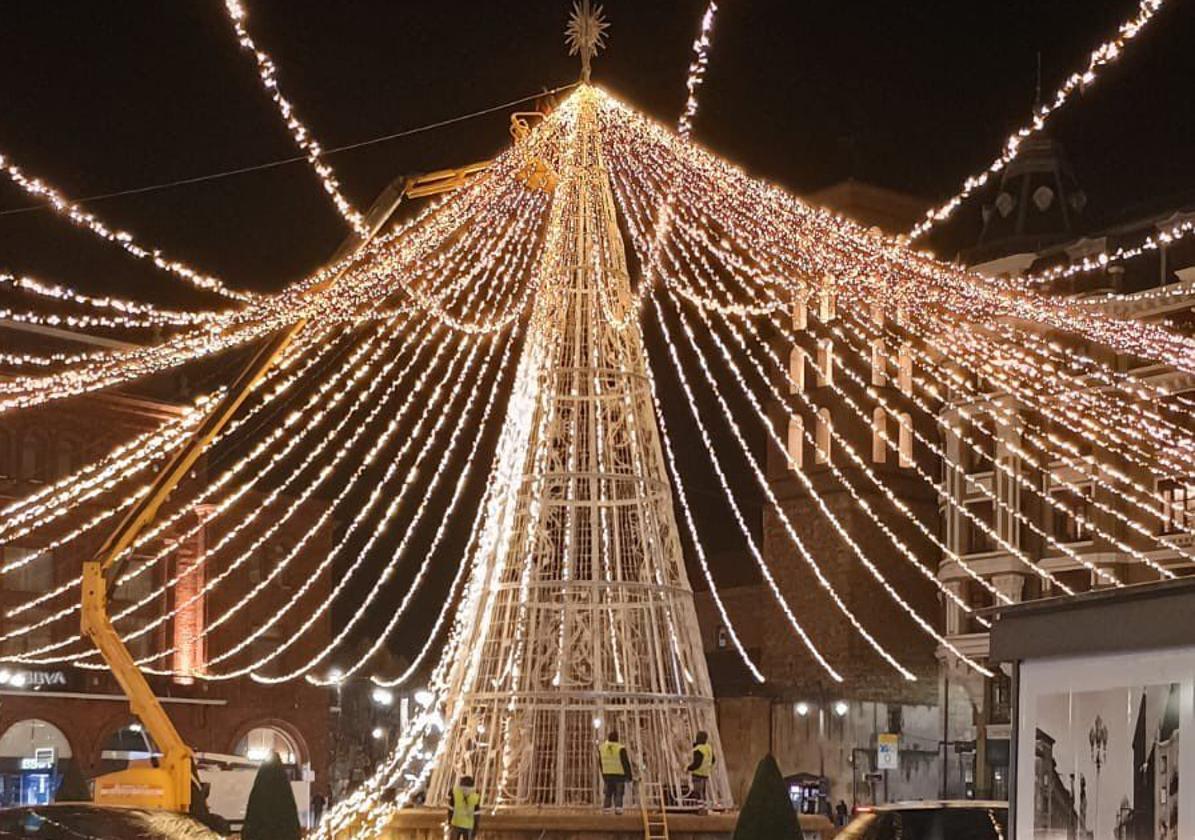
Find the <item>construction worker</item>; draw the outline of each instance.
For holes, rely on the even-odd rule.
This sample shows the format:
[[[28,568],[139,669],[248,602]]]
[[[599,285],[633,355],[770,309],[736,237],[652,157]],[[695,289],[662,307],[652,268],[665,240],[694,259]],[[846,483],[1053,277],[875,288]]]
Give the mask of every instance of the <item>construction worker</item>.
[[[471,840],[476,832],[480,802],[480,795],[475,791],[473,778],[467,774],[460,778],[458,785],[454,786],[450,794],[449,827],[449,840]]]
[[[626,784],[632,780],[631,766],[626,747],[620,743],[617,731],[611,730],[606,739],[599,747],[599,757],[600,769],[604,784],[603,811],[608,811],[613,806],[617,814],[623,814],[624,789]]]
[[[712,746],[708,742],[708,734],[704,731],[698,731],[695,737],[692,758],[687,770],[691,775],[691,795],[704,812],[708,804],[707,798],[708,782],[715,764],[716,760]]]

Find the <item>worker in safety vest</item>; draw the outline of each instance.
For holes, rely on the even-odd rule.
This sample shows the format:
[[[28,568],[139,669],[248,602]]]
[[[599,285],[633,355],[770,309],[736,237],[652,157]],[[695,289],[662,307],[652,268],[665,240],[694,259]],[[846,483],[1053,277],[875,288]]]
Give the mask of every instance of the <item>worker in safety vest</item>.
[[[599,747],[599,763],[604,785],[603,810],[608,811],[613,806],[617,814],[623,813],[624,788],[632,779],[631,765],[626,748],[620,743],[618,733],[611,729],[606,739]]]
[[[480,796],[473,787],[474,781],[470,775],[463,775],[450,793],[449,830],[449,840],[471,840],[477,828]]]
[[[712,746],[708,742],[708,734],[704,731],[697,731],[691,761],[687,769],[691,776],[691,796],[700,806],[704,810],[708,804],[707,796],[708,784],[716,759]]]

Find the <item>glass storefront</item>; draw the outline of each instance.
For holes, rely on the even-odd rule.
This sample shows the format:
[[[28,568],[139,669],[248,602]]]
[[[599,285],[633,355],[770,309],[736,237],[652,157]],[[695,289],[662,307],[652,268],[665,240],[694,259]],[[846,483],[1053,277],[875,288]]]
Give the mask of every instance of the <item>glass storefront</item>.
[[[63,733],[53,725],[40,719],[28,719],[11,725],[0,738],[0,806],[33,805],[47,804],[52,801],[72,756],[70,745]]]

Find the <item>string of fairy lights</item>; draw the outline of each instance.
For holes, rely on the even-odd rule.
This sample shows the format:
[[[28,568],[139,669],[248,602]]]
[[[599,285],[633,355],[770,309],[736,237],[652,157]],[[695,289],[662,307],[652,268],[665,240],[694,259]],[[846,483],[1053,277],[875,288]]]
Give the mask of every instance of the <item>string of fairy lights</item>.
[[[1024,594],[993,579],[964,536],[971,533],[1041,591],[1074,592],[1073,569],[1098,586],[1174,576],[1195,563],[1195,551],[1173,536],[1191,531],[1159,489],[1165,480],[1190,481],[1195,400],[1117,367],[1116,357],[1141,358],[1182,374],[1195,374],[1195,340],[1173,326],[1108,316],[1106,309],[1128,300],[1164,300],[1181,289],[1067,301],[1045,293],[1048,284],[1165,248],[1195,228],[1184,220],[1136,245],[1021,278],[983,279],[812,207],[691,142],[719,4],[710,0],[700,21],[680,119],[670,131],[598,88],[583,84],[474,181],[380,233],[347,201],[321,147],[279,88],[277,66],[250,34],[244,2],[225,0],[228,19],[297,146],[361,245],[273,295],[245,294],[107,224],[0,154],[0,172],[68,221],[197,288],[237,302],[233,309],[183,310],[85,293],[31,277],[0,273],[0,290],[22,302],[0,305],[0,319],[19,325],[154,335],[86,353],[4,352],[0,411],[14,414],[192,366],[264,340],[298,321],[308,325],[210,447],[209,467],[182,482],[157,520],[126,550],[113,623],[145,673],[209,682],[236,680],[337,686],[363,675],[382,688],[410,684],[434,658],[414,719],[366,783],[328,813],[316,836],[374,836],[429,778],[465,712],[448,698],[478,675],[483,654],[469,646],[496,620],[490,598],[501,580],[531,599],[530,548],[509,541],[524,462],[533,498],[545,493],[546,454],[524,448],[544,436],[554,387],[541,374],[564,357],[569,276],[630,273],[619,254],[597,246],[581,268],[564,259],[569,237],[621,216],[640,279],[627,295],[599,283],[595,302],[610,328],[650,327],[659,340],[638,342],[674,502],[729,643],[756,682],[769,675],[745,644],[740,611],[724,595],[684,478],[695,468],[713,476],[739,538],[801,654],[833,682],[844,682],[853,664],[835,661],[823,636],[794,606],[796,587],[811,582],[869,655],[911,682],[919,673],[878,627],[896,615],[954,661],[984,676],[993,673],[942,625],[937,603],[984,628],[983,603],[1013,603]],[[5,557],[0,572],[15,580],[77,551],[149,493],[151,475],[227,393],[217,386],[155,425],[5,506],[0,541],[23,550]],[[77,629],[79,579],[70,577],[9,603],[0,637],[0,662],[104,669]],[[1008,165],[1047,120],[1124,53],[1160,12],[1164,0],[1141,0],[1136,13],[1009,138],[999,158],[910,232],[910,241],[927,233]],[[423,598],[441,598],[406,667],[395,674],[368,673]],[[783,548],[761,545],[727,460],[744,463]],[[823,529],[836,554],[892,611],[883,615],[841,586],[808,528]],[[502,667],[515,678],[531,665],[529,613],[516,609]],[[161,631],[197,608],[211,613],[190,642],[206,648],[202,664],[185,664],[178,637]],[[663,610],[667,667],[677,684],[691,683],[673,612]],[[615,585],[608,489],[595,498],[606,584]],[[941,534],[905,492],[911,484],[923,498],[940,498],[949,527]],[[561,585],[573,586],[571,528],[565,527]],[[599,416],[595,458],[609,469],[607,420]],[[1099,547],[1097,553],[1050,525],[1070,522]],[[567,639],[559,622],[555,685],[563,679]],[[655,433],[627,420],[626,436],[637,448]],[[625,656],[611,630],[611,664],[620,680]],[[684,407],[661,399],[662,380],[678,386]],[[207,545],[192,562],[179,559],[203,533]],[[530,175],[538,166],[555,177],[545,189]],[[799,489],[797,508],[777,482]],[[464,525],[464,548],[449,550]]]
[[[1026,141],[1044,128],[1048,119],[1068,102],[1075,93],[1084,91],[1096,82],[1100,69],[1121,59],[1128,44],[1146,28],[1162,8],[1165,0],[1141,0],[1134,16],[1119,25],[1116,36],[1100,44],[1089,54],[1087,66],[1070,74],[1048,102],[1037,102],[1031,120],[1009,135],[999,156],[984,170],[967,178],[959,192],[941,205],[927,211],[926,217],[908,232],[908,241],[915,241],[927,233],[937,224],[951,217],[967,198],[983,187],[1017,158]]]
[[[319,179],[324,190],[332,200],[338,212],[358,235],[364,237],[369,235],[368,227],[362,214],[356,210],[342,193],[337,177],[331,167],[323,160],[323,150],[304,123],[296,116],[293,105],[281,92],[277,78],[277,67],[271,58],[253,39],[247,28],[247,11],[243,0],[226,0],[225,9],[232,24],[241,47],[253,56],[261,82],[278,109],[296,145],[306,156],[308,163]]]

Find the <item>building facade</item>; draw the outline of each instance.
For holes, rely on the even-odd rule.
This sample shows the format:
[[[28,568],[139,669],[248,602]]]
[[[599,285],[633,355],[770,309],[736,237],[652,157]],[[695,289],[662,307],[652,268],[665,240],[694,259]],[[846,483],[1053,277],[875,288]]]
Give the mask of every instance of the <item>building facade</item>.
[[[293,547],[283,529],[254,549],[255,529],[227,538],[227,519],[206,517],[209,509],[197,506],[178,518],[164,539],[133,555],[130,570],[155,557],[148,550],[175,543],[167,559],[112,592],[112,613],[142,605],[116,625],[123,635],[149,628],[128,644],[136,659],[165,650],[150,666],[176,671],[175,677],[148,676],[182,738],[198,753],[262,760],[274,750],[314,795],[328,794],[331,742],[330,693],[301,680],[279,685],[260,684],[246,676],[227,680],[205,681],[211,651],[227,650],[291,598],[314,558],[324,556],[332,543],[330,526],[304,546],[290,569],[269,581],[251,607],[218,628],[214,623],[263,581],[272,561]],[[50,648],[38,657],[63,660],[35,666],[11,660],[0,666],[0,805],[48,802],[64,779],[76,772],[83,780],[153,754],[155,747],[130,712],[122,691],[106,670],[79,666],[99,661],[80,634],[77,612],[53,621],[58,612],[78,606],[77,588],[51,598],[37,598],[78,581],[81,560],[95,552],[117,520],[109,518],[90,526],[115,503],[113,493],[77,502],[53,525],[11,537],[0,546],[6,573],[0,576],[0,652],[9,657]],[[24,498],[92,463],[120,444],[178,418],[188,405],[183,400],[102,392],[0,417],[0,507]],[[318,622],[266,672],[302,662],[331,639],[327,618]],[[250,661],[276,646],[289,622],[281,622],[235,658],[212,669],[218,673]],[[234,517],[262,504],[264,496],[252,490],[227,512]],[[327,579],[304,598],[303,608],[324,601],[330,588]],[[79,348],[106,342],[76,334],[52,338]],[[297,515],[313,521],[325,508],[313,498],[304,503]],[[201,459],[190,480],[202,483],[210,467]],[[159,383],[156,392],[180,393],[178,382]],[[214,583],[239,557],[241,572]],[[160,519],[180,510],[178,505],[167,502]],[[80,536],[65,542],[61,539],[77,530]],[[151,628],[154,617],[171,616]]]
[[[785,596],[834,663],[846,663],[841,685],[829,680],[805,653],[762,581],[733,587],[722,593],[735,628],[769,682],[756,686],[740,665],[707,594],[700,601],[720,716],[733,790],[741,799],[759,756],[772,751],[787,777],[819,777],[825,799],[856,804],[935,797],[1005,799],[1009,794],[1011,683],[1001,670],[986,679],[931,642],[879,593],[873,580],[810,505],[810,492],[790,468],[800,464],[824,501],[897,589],[963,653],[985,664],[989,637],[979,620],[938,593],[901,561],[821,462],[832,459],[849,480],[859,478],[849,460],[820,452],[830,428],[871,460],[870,467],[941,543],[987,583],[985,588],[903,519],[890,524],[950,593],[974,610],[996,605],[988,586],[1015,602],[1062,593],[1027,567],[1025,557],[1071,591],[1082,592],[1101,584],[1092,566],[1128,583],[1157,579],[1158,573],[1139,561],[1141,555],[1180,575],[1192,570],[1180,552],[1195,546],[1195,469],[1150,473],[1136,460],[1067,431],[1050,405],[1027,405],[995,380],[970,380],[932,403],[937,419],[907,406],[916,435],[884,428],[900,445],[897,453],[872,444],[891,416],[868,418],[851,408],[870,386],[894,406],[906,405],[917,378],[918,338],[890,347],[899,326],[886,321],[888,344],[848,343],[827,328],[846,313],[819,312],[816,299],[795,317],[797,347],[790,361],[792,390],[804,390],[797,419],[773,406],[773,427],[789,429],[787,453],[770,446],[766,454],[770,487],[852,611],[885,610],[884,639],[918,675],[915,684],[901,680],[858,641],[818,588],[771,511],[763,511],[763,553]],[[1195,317],[1195,243],[1168,240],[1166,232],[1195,217],[1195,203],[1130,214],[1121,222],[1096,228],[1086,221],[1087,203],[1058,143],[1047,135],[1037,138],[1004,173],[983,213],[981,236],[957,258],[982,275],[1008,277],[1065,266],[1153,238],[1161,245],[1144,256],[1054,282],[1047,292],[1078,298],[1114,297],[1090,304],[1110,315],[1190,326]],[[810,198],[889,234],[907,230],[920,215],[916,199],[851,181]],[[1045,332],[1039,336],[1163,389],[1176,400],[1193,397],[1195,378]],[[1077,791],[1054,791],[1049,828],[1075,838],[1085,830]],[[876,766],[880,736],[899,745],[899,770],[884,772]],[[1163,505],[1114,492],[1124,477],[1153,491]],[[863,481],[853,481],[866,503],[884,507]],[[933,489],[914,478],[919,469],[938,479]],[[1076,796],[1065,819],[1056,814],[1066,796]],[[828,367],[829,360],[854,368],[847,376]],[[938,452],[923,450],[920,440],[935,440]]]
[[[1190,574],[1193,564],[1179,553],[1195,545],[1195,469],[1130,447],[1101,445],[1098,435],[1076,434],[1067,422],[1066,402],[1085,392],[1099,394],[1104,383],[1093,378],[1069,392],[1030,404],[993,378],[953,389],[942,410],[944,425],[964,432],[944,436],[942,528],[947,547],[1010,601],[1018,602],[1110,585],[1109,577],[1126,584],[1158,580],[1159,572],[1140,561],[1142,557],[1177,574]],[[1108,316],[1190,326],[1195,306],[1195,242],[1168,240],[1167,232],[1192,217],[1195,204],[1127,214],[1125,221],[1091,230],[1081,220],[1088,201],[1072,176],[1061,145],[1042,135],[1002,175],[994,200],[984,208],[984,225],[979,244],[959,255],[977,273],[992,277],[1015,277],[1068,266],[1153,239],[1161,246],[1140,257],[1053,282],[1046,292],[1088,302]],[[1007,678],[984,679],[941,652],[947,679],[964,686],[975,711],[975,787],[999,798],[1007,794],[1010,727]],[[1195,392],[1195,377],[1127,356],[1113,357],[1105,349],[1060,334],[1041,332],[1039,339],[1065,346],[1077,356],[1098,359],[1114,369],[1170,395],[1151,408],[1157,412]],[[989,633],[957,606],[946,602],[945,629],[948,639],[966,654],[985,662],[989,652]],[[994,606],[994,596],[953,561],[939,568],[939,579],[974,609]],[[1025,557],[1053,577],[1049,581],[1027,566]],[[1131,484],[1148,489],[1153,498],[1125,490]],[[1144,466],[1150,463],[1170,464],[1161,472]]]

